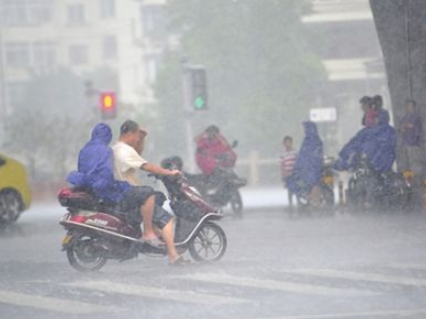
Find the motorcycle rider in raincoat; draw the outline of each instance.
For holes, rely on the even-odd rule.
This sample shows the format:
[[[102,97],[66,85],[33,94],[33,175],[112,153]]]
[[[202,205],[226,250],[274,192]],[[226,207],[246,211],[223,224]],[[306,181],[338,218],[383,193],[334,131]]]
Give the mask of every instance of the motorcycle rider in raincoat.
[[[386,110],[382,110],[379,114],[378,118],[378,122],[375,126],[363,128],[343,147],[339,154],[339,158],[334,167],[337,170],[346,170],[355,167],[357,164],[361,155],[365,154],[369,164],[374,171],[380,173],[391,170],[396,157],[396,142],[397,140],[396,131],[389,123],[389,114]]]
[[[339,154],[339,158],[334,165],[334,169],[339,170],[347,170],[356,167],[361,159],[361,155],[365,157],[369,166],[373,172],[371,180],[368,184],[366,203],[366,208],[371,207],[371,197],[378,182],[378,175],[391,171],[396,157],[396,152],[397,136],[396,131],[389,123],[389,113],[385,110],[381,110],[378,116],[378,122],[375,126],[363,128],[345,145]]]
[[[132,187],[126,182],[114,180],[113,169],[113,151],[108,146],[112,139],[112,132],[109,126],[103,123],[99,123],[94,127],[90,140],[79,153],[78,164],[78,170],[70,173],[67,179],[67,181],[75,186],[88,188],[99,198],[108,202],[117,203],[124,199],[124,194]]]
[[[234,167],[237,157],[236,153],[234,152],[232,148],[220,132],[219,128],[215,125],[211,125],[201,134],[195,138],[196,144],[196,150],[195,159],[198,166],[205,175],[213,175],[217,169],[221,167]]]
[[[299,196],[303,194],[309,194],[312,200],[318,200],[319,192],[318,184],[320,183],[323,159],[323,142],[319,136],[317,126],[314,122],[307,121],[303,123],[305,133],[305,137],[302,143],[296,162],[293,172],[287,179],[287,184],[289,191]]]

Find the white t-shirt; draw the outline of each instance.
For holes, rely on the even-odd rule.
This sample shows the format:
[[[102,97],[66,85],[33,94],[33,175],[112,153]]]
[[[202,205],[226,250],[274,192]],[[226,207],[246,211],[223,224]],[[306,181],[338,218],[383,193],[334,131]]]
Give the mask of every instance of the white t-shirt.
[[[112,148],[114,153],[114,176],[117,180],[126,181],[130,184],[135,186],[142,185],[137,175],[137,171],[148,162],[140,156],[135,150],[135,149],[122,141],[118,141]]]

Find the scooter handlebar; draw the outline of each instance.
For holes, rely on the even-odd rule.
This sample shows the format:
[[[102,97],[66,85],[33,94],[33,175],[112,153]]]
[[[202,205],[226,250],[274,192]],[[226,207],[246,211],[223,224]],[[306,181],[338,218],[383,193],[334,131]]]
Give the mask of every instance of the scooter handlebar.
[[[185,178],[184,176],[179,174],[173,175],[166,175],[151,173],[150,174],[149,172],[148,177],[153,177],[156,179],[164,181],[165,180],[171,181],[175,181],[178,182],[182,180],[186,180],[186,176]]]

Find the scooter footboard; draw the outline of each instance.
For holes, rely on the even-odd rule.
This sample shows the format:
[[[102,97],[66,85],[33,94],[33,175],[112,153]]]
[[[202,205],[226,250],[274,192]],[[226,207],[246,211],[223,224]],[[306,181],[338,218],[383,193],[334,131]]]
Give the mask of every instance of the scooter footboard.
[[[63,227],[69,231],[72,230],[77,230],[85,232],[95,232],[99,234],[99,236],[107,237],[112,237],[116,239],[128,240],[133,241],[137,241],[137,237],[128,236],[118,233],[114,231],[103,228],[86,223],[85,222],[85,217],[80,215],[74,215],[69,214],[65,214],[60,223]]]

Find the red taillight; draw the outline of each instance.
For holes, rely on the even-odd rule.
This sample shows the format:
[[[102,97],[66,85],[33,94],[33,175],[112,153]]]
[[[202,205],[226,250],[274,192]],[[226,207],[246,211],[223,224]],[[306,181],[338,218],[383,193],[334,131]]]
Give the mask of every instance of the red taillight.
[[[79,223],[85,223],[85,222],[87,219],[87,217],[79,215],[75,215],[77,216],[73,216],[71,219],[71,221]]]

